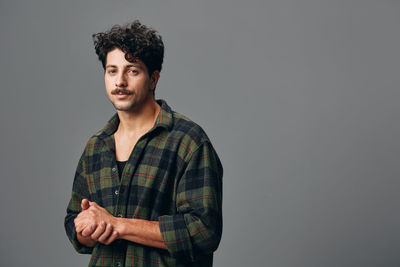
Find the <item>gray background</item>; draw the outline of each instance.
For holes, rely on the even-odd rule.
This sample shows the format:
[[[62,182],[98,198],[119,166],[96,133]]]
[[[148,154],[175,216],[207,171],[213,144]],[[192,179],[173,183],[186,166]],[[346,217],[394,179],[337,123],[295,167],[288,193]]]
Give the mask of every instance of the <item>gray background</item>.
[[[115,111],[105,95],[101,64],[97,61],[90,35],[136,18],[157,29],[164,39],[166,48],[164,69],[156,91],[157,98],[164,98],[177,111],[186,115],[201,125],[209,135],[224,165],[224,232],[220,247],[215,255],[215,266],[334,267],[400,266],[400,196],[399,191],[400,115],[400,1],[381,1],[321,0],[233,1],[223,0],[203,1],[18,1],[4,0],[0,2],[1,156],[1,175],[0,266],[86,266],[90,256],[75,253],[64,232],[63,220],[78,159],[89,137],[102,127]]]

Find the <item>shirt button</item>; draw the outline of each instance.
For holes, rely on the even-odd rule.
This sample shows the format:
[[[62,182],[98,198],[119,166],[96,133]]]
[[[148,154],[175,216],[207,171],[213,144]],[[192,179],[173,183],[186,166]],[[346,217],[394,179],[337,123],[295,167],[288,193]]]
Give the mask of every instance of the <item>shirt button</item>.
[[[112,172],[116,172],[116,168],[114,166],[112,169]]]
[[[123,217],[122,214],[118,214],[117,216],[121,218]]]
[[[120,267],[121,265],[120,261],[119,263],[118,261],[116,264],[117,267]]]
[[[117,195],[119,194],[119,190],[115,190],[114,194],[115,192],[115,195]]]

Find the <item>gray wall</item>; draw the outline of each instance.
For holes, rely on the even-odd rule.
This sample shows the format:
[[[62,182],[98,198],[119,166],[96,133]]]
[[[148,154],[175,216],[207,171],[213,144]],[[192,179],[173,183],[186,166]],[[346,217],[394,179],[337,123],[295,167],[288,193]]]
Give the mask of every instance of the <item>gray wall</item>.
[[[215,256],[215,266],[337,267],[400,266],[400,163],[400,104],[400,2],[387,0],[377,1],[321,0],[231,1],[225,0],[179,1],[22,1],[2,0],[0,4],[1,156],[1,174],[0,266],[87,266],[89,257],[75,253],[64,232],[63,220],[78,159],[88,138],[105,124],[114,111],[105,94],[101,67],[94,52],[91,35],[117,23],[124,23],[136,18],[158,30],[165,40],[166,50],[164,70],[155,95],[166,100],[172,107],[200,124],[210,136],[224,165],[224,232],[222,242]]]

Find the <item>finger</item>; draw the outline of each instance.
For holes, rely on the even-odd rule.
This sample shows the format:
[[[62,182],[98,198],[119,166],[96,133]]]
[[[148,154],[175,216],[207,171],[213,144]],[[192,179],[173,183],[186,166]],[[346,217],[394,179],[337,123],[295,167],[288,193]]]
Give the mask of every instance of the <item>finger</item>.
[[[94,232],[91,235],[91,237],[92,239],[97,241],[99,237],[103,234],[106,229],[106,224],[105,222],[101,222]]]
[[[76,232],[78,233],[82,231],[82,228],[80,223],[76,223],[75,226]]]
[[[78,217],[74,219],[74,224],[77,231],[78,232],[80,231],[78,230],[83,230],[83,227],[86,226],[86,225],[83,220],[82,218]]]
[[[89,202],[89,206],[99,207],[99,205],[95,202],[89,201],[88,204]]]
[[[82,231],[84,227],[82,226],[86,225],[81,221],[82,220],[76,219],[75,218],[74,223],[76,231],[76,232],[80,232]]]
[[[81,206],[82,210],[85,210],[89,208],[89,201],[86,199],[82,199]]]
[[[98,242],[104,243],[109,237],[112,233],[113,232],[113,228],[111,224],[107,224],[105,231],[101,235],[98,239]]]
[[[103,243],[107,245],[108,245],[115,241],[118,237],[118,233],[117,231],[113,231],[113,232],[110,236],[106,241],[106,242]]]
[[[89,225],[83,229],[82,234],[82,236],[86,237],[92,234],[94,231],[96,227],[94,224],[91,224]]]
[[[89,228],[85,231],[90,232],[92,229],[92,232],[95,230],[96,226],[95,224],[83,221],[78,221],[78,222],[75,227],[77,232],[81,232],[85,230],[87,228]],[[87,234],[90,235],[91,233]]]

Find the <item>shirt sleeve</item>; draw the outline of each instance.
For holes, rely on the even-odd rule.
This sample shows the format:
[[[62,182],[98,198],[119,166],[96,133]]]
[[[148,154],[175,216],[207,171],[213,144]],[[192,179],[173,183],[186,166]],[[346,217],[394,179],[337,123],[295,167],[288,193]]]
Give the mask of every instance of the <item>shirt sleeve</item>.
[[[172,256],[185,259],[189,261],[195,261],[197,257],[206,254],[211,254],[217,249],[222,235],[222,176],[223,170],[219,159],[211,144],[207,141],[200,146],[193,154],[178,184],[176,191],[176,199],[177,213],[173,215],[165,215],[159,217],[159,225],[162,237],[166,245],[168,250]]]
[[[66,210],[67,214],[64,221],[65,230],[68,237],[73,246],[78,253],[85,254],[91,254],[94,249],[81,244],[77,239],[76,228],[75,230],[74,220],[81,211],[81,200],[85,198],[90,200],[90,196],[87,182],[85,178],[85,161],[84,163],[85,156],[85,151],[84,151],[79,161],[76,171],[73,184],[71,198],[68,205]]]

